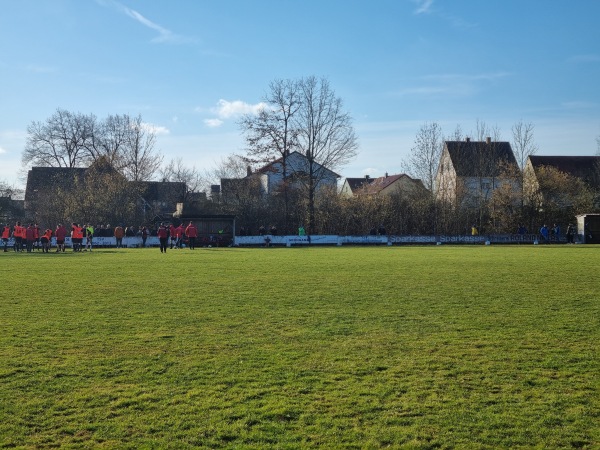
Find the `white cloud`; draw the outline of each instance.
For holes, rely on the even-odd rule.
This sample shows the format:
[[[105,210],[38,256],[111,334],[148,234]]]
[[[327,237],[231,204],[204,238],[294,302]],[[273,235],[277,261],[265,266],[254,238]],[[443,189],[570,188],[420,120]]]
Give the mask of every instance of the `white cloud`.
[[[256,115],[263,109],[268,108],[267,104],[263,102],[252,104],[247,103],[240,100],[230,101],[221,99],[217,102],[217,106],[210,109],[211,113],[217,116],[213,118],[205,119],[204,124],[211,128],[221,127],[226,119],[236,118],[246,114],[251,114]],[[199,107],[194,110],[201,113],[206,112],[205,108]]]
[[[159,43],[172,43],[176,44],[189,43],[194,43],[198,41],[194,38],[191,38],[175,34],[170,30],[150,20],[137,11],[127,7],[124,5],[114,0],[95,0],[98,4],[105,7],[109,6],[128,16],[148,28],[158,32],[158,36],[152,39],[152,42]]]
[[[205,125],[211,128],[215,128],[220,127],[223,123],[223,121],[219,119],[215,118],[213,119],[205,119],[204,121]]]
[[[413,12],[416,14],[428,14],[432,12],[432,10],[433,0],[414,0],[417,6],[417,9]]]
[[[6,150],[1,147],[0,148],[0,154],[8,153],[6,151]]]
[[[267,107],[266,103],[261,102],[253,105],[239,100],[233,101],[232,102],[222,99],[217,102],[217,107],[212,109],[213,113],[217,114],[219,118],[226,119],[240,116],[244,114],[258,114],[263,109]]]
[[[164,126],[160,126],[149,123],[142,123],[141,126],[143,129],[153,133],[156,135],[166,135],[170,134],[170,130]]]

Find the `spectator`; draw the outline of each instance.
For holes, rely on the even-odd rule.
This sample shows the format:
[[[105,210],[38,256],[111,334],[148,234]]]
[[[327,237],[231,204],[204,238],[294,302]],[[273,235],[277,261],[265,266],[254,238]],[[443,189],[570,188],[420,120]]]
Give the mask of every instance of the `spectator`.
[[[548,228],[545,224],[540,228],[539,233],[543,242],[548,243],[549,241],[549,232]]]
[[[122,242],[124,235],[124,231],[123,229],[120,225],[114,228],[114,236],[116,239],[116,248],[121,248],[122,246]]]

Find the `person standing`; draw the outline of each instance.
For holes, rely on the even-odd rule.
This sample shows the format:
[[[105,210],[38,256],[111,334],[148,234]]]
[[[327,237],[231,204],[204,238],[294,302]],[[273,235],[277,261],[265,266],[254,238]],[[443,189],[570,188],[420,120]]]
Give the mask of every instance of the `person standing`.
[[[188,226],[187,226],[185,230],[185,234],[188,239],[190,249],[193,250],[195,249],[195,243],[197,236],[198,231],[197,230],[196,226],[194,225],[192,221],[191,220]]]
[[[567,233],[566,231],[567,238],[567,242],[572,244],[573,242],[574,244],[574,238],[575,232],[574,228],[572,224],[569,224],[567,228]]]
[[[159,239],[160,245],[160,249],[161,253],[166,253],[167,251],[167,247],[169,235],[168,229],[164,226],[163,222],[162,224],[161,222],[157,232],[157,235]]]
[[[20,221],[17,221],[16,224],[13,229],[14,247],[14,251],[18,252],[22,252],[23,240],[25,236],[25,227],[22,227]]]
[[[116,239],[116,248],[121,248],[122,246],[122,242],[124,235],[124,231],[123,229],[120,225],[114,228],[114,236]]]
[[[540,231],[539,231],[543,241],[546,243],[549,243],[549,232],[548,227],[544,224],[540,229]]]
[[[2,234],[2,238],[1,236],[4,246],[4,250],[2,251],[7,252],[8,250],[8,241],[10,237],[11,233],[11,229],[9,225],[7,224],[3,227]]]
[[[555,223],[553,227],[553,232],[554,238],[558,244],[559,242],[560,244],[560,236],[561,230],[559,225]]]
[[[37,249],[39,251],[41,247],[40,240],[41,237],[40,228],[37,223],[33,225],[34,239],[34,245]]]
[[[185,234],[185,228],[182,222],[176,229],[177,243],[177,248],[181,249],[183,246]]]
[[[168,233],[170,237],[170,248],[173,249],[177,244],[177,228],[174,224],[170,224],[168,229]]]
[[[65,241],[67,233],[66,229],[62,224],[58,224],[55,233],[57,248],[56,252],[65,252]]]
[[[93,238],[94,234],[94,228],[91,224],[87,224],[85,228],[86,242],[86,250],[92,251]]]
[[[74,222],[72,224],[71,240],[72,238],[72,248],[74,252],[80,252],[82,249],[83,236],[84,236],[83,228],[79,226],[80,225]]]
[[[141,228],[142,246],[144,249],[146,246],[146,242],[148,235],[148,229],[146,226],[142,226]]]
[[[32,252],[35,240],[35,228],[33,223],[31,223],[27,228],[25,232],[26,246],[26,250],[28,253]]]

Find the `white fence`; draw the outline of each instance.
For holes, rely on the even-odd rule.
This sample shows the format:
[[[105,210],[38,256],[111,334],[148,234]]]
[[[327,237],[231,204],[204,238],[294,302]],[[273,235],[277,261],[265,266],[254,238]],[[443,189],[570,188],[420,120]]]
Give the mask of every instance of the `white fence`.
[[[508,234],[504,235],[472,236],[397,236],[393,235],[383,236],[364,235],[359,236],[318,235],[308,236],[275,236],[271,235],[259,236],[235,236],[233,245],[240,246],[262,246],[266,244],[283,246],[306,245],[384,245],[407,244],[474,244],[497,243],[509,243],[513,244],[537,242],[538,236],[534,234],[521,235]],[[565,242],[564,238],[559,242]]]
[[[371,235],[357,236],[324,235],[302,236],[291,235],[283,236],[266,235],[262,236],[234,236],[234,246],[264,246],[269,240],[269,245],[282,246],[323,245],[387,245],[410,244],[483,244],[488,243],[501,244],[538,243],[539,236],[533,234],[523,235],[508,234],[504,235],[472,236],[375,236]],[[116,247],[116,238],[111,237],[93,237],[93,247]],[[142,246],[142,237],[123,237],[122,242],[122,247],[136,248]],[[159,246],[159,238],[154,236],[149,236],[146,241],[146,247]],[[67,237],[64,242],[67,247],[72,247],[71,238]],[[13,247],[14,242],[11,237],[8,242],[8,247]],[[56,239],[52,238],[51,243],[54,248],[56,244]],[[560,242],[566,242],[564,237],[561,237]],[[203,246],[203,242],[198,242],[197,246]],[[83,244],[87,243],[84,238]]]

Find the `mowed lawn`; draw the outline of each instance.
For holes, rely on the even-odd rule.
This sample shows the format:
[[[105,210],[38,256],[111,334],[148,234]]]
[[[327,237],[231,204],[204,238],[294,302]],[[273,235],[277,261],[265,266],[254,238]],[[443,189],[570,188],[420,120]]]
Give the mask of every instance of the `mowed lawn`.
[[[529,246],[358,247],[178,250],[162,254],[156,249],[98,250],[91,253],[31,254],[0,253],[0,447],[25,448],[388,448],[600,448],[600,247],[590,246]]]

